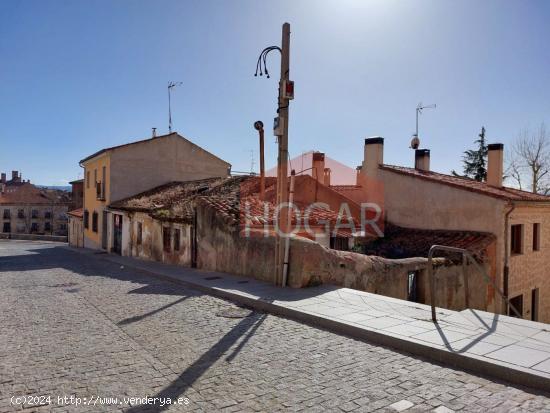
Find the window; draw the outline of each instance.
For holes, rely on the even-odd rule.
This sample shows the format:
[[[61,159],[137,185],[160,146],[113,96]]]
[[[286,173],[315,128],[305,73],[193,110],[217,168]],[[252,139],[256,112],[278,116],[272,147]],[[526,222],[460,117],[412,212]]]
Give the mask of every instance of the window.
[[[97,169],[94,169],[94,186],[97,182]]]
[[[409,301],[418,302],[418,271],[411,271],[407,273],[409,274],[408,275],[407,299]]]
[[[180,229],[175,229],[174,232],[174,249],[175,251],[179,251],[180,249]]]
[[[18,212],[18,218],[20,219],[24,219],[25,217],[24,211],[23,209],[19,209]]]
[[[58,226],[59,230],[63,231],[67,230],[67,224],[65,223],[60,223]]]
[[[3,227],[3,232],[6,233],[11,233],[11,224],[8,222],[4,222]]]
[[[98,214],[95,210],[92,215],[92,231],[94,232],[98,232]]]
[[[106,166],[103,166],[102,169],[102,176],[101,195],[101,199],[105,199],[105,192],[106,174]]]
[[[142,224],[143,223],[139,222],[137,224],[137,245],[141,245],[142,243]]]
[[[523,225],[512,225],[511,228],[511,253],[514,254],[522,254],[523,252],[523,247],[522,243],[523,239]]]
[[[34,222],[32,223],[31,224],[31,232],[38,232],[39,228],[38,223]]]
[[[87,210],[85,210],[83,214],[83,220],[84,228],[88,229],[89,227],[89,211]]]
[[[169,252],[171,251],[171,229],[168,227],[163,227],[163,247],[164,251]]]
[[[3,218],[6,219],[10,219],[10,209],[4,209],[3,214]]]
[[[51,219],[52,215],[52,212],[50,211],[46,211],[45,214],[44,218],[45,217],[47,219]]]
[[[45,232],[51,231],[51,223],[49,222],[45,222],[44,227],[44,231],[47,231]]]
[[[100,182],[96,182],[96,198],[99,200],[103,199],[102,196],[102,183]]]
[[[538,317],[539,299],[539,290],[540,289],[536,288],[532,290],[531,299],[531,320],[534,321],[538,321]]]
[[[32,218],[36,218],[34,219],[38,218],[39,214],[39,211],[34,209],[33,209],[31,213]]]
[[[89,189],[90,187],[90,173],[88,170],[86,173],[86,188]]]
[[[523,317],[523,295],[519,295],[510,299],[510,304],[518,311],[521,316],[521,317],[518,316],[515,311],[511,308],[510,307],[508,311],[508,315],[512,317],[521,318]]]
[[[541,226],[540,223],[534,223],[533,226],[533,251],[539,251],[540,249],[540,230]]]

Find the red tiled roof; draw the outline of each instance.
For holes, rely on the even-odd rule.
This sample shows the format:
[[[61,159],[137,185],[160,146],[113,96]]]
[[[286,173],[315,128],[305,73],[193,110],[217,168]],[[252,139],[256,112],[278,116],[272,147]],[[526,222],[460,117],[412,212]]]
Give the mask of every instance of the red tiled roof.
[[[112,203],[109,207],[115,209],[139,212],[145,212],[158,219],[162,220],[185,221],[191,221],[193,214],[192,201],[201,193],[210,189],[224,182],[226,178],[210,178],[201,180],[182,182],[172,182]]]
[[[23,204],[32,205],[46,204],[50,205],[54,202],[68,202],[68,199],[63,200],[56,197],[55,192],[40,189],[32,184],[27,182],[23,183],[11,184],[6,184],[4,191],[4,193],[0,193],[0,204],[5,205]]]
[[[466,249],[479,258],[483,255],[483,251],[497,238],[492,234],[483,232],[465,231],[437,230],[430,230],[398,227],[389,223],[384,227],[384,237],[375,240],[364,245],[364,252],[369,255],[376,255],[395,259],[399,258],[420,257],[427,257],[430,249],[433,245],[443,245]],[[453,258],[461,258],[457,255],[452,255]],[[445,254],[438,254],[438,256],[445,256]]]
[[[381,169],[426,180],[461,189],[482,194],[488,196],[500,199],[515,201],[550,202],[550,196],[542,195],[507,187],[497,188],[486,183],[464,178],[447,175],[431,171],[424,171],[406,167],[389,165],[380,165]]]
[[[67,214],[78,218],[83,218],[83,208],[81,208],[67,212]]]

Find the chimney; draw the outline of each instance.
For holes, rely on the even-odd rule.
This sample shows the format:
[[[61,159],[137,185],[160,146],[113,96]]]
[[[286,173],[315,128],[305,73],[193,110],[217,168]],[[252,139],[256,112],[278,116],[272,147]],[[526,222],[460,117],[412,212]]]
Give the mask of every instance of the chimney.
[[[324,168],[324,185],[326,186],[330,186],[331,184],[331,169],[329,168]]]
[[[415,169],[425,171],[430,171],[430,150],[428,149],[416,149],[415,152]]]
[[[487,179],[487,183],[492,186],[500,188],[503,186],[503,172],[504,150],[504,145],[500,143],[493,144],[488,144],[488,156]]]
[[[314,152],[312,155],[312,174],[315,179],[323,184],[324,179],[325,161],[325,154],[320,152]]]
[[[152,138],[158,137],[157,136],[156,127],[153,127],[152,130]]]
[[[380,137],[365,138],[364,149],[364,159],[363,163],[361,167],[361,174],[368,177],[373,178],[377,177],[379,166],[383,164],[383,153],[384,139]]]
[[[0,182],[5,184],[6,182],[6,173],[1,173],[1,175]]]

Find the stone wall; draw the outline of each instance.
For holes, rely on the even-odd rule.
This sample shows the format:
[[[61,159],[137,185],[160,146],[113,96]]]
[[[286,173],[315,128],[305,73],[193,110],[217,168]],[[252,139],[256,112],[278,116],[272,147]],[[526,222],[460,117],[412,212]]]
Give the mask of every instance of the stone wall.
[[[418,275],[418,302],[429,303],[429,282],[426,271],[428,262],[427,258],[389,259],[350,252],[333,250],[307,239],[298,237],[291,239],[288,282],[290,287],[301,288],[323,284],[329,284],[356,289],[406,300],[408,295],[408,274],[416,271]],[[264,237],[263,232],[252,232],[250,237],[246,237],[238,229],[227,226],[211,208],[199,208],[197,236],[198,246],[198,268],[247,276],[272,283],[274,277],[274,253],[275,241],[273,237]],[[464,309],[464,286],[461,274],[462,266],[450,265],[441,259],[435,259],[436,269],[436,289],[438,306],[459,310]],[[468,267],[470,291],[470,307],[487,310],[487,285],[473,269]]]

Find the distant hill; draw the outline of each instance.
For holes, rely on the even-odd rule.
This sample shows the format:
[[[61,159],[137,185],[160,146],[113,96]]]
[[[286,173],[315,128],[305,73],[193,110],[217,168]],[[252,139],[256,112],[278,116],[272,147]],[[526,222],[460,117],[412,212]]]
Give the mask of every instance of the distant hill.
[[[52,186],[40,185],[36,185],[37,187],[47,189],[59,190],[64,191],[69,191],[69,193],[72,189],[72,187],[70,186]]]

